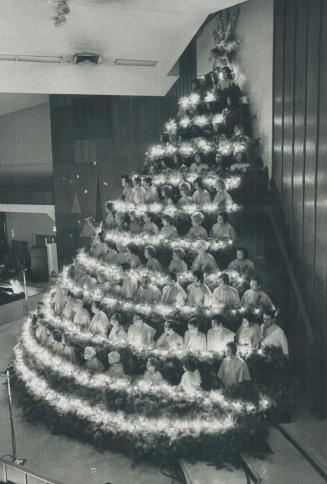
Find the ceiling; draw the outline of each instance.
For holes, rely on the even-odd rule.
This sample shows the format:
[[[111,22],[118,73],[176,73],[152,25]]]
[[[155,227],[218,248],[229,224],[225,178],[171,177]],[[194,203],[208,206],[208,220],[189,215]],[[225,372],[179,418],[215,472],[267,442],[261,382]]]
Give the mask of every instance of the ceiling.
[[[164,95],[179,77],[169,73],[181,54],[206,18],[211,13],[240,2],[239,0],[70,0],[71,12],[67,17],[67,23],[59,28],[54,27],[55,2],[43,0],[1,0],[0,33],[0,54],[59,56],[70,58],[77,52],[94,52],[102,55],[103,63],[99,65],[52,64],[8,61],[0,61],[0,92],[37,93],[62,93],[132,95]],[[141,59],[157,60],[157,67],[142,67],[118,66],[112,61],[116,58]]]
[[[48,95],[42,94],[16,94],[0,93],[0,116],[25,109],[42,104],[48,103]]]

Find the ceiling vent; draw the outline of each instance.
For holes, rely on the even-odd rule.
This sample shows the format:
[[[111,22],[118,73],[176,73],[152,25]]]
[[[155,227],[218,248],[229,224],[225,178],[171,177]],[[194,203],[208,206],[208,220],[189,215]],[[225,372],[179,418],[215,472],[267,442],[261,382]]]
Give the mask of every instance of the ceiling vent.
[[[148,60],[132,59],[128,59],[117,58],[113,61],[116,65],[125,66],[131,66],[150,67],[154,67],[156,66],[158,62],[154,60]]]

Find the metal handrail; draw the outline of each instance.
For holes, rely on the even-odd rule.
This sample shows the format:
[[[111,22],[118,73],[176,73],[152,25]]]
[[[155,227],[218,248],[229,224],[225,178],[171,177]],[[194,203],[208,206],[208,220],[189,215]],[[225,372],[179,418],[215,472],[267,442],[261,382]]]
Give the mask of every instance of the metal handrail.
[[[22,473],[24,478],[24,484],[28,484],[30,478],[36,479],[45,484],[63,484],[63,483],[53,479],[49,479],[49,478],[41,474],[37,474],[26,469],[21,466],[2,458],[0,458],[0,465],[2,466],[3,474],[3,479],[5,483],[8,483],[8,469],[14,469]]]

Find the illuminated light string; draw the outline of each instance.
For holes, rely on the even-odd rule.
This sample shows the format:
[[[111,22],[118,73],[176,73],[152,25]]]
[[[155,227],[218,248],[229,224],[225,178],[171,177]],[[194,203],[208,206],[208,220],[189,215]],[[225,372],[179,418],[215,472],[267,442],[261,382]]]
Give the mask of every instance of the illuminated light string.
[[[217,214],[222,210],[217,207],[217,204],[209,203],[203,204],[200,208],[196,203],[184,205],[181,209],[173,205],[168,206],[158,203],[140,204],[116,200],[109,200],[109,203],[112,204],[114,211],[121,213],[134,213],[139,216],[146,214],[153,214],[168,215],[174,218],[185,215],[190,216],[199,210],[208,214]],[[228,203],[223,210],[229,213],[234,213],[240,210],[241,207],[235,203]]]
[[[225,250],[233,247],[233,241],[230,239],[226,242],[210,239],[206,241],[202,239],[194,241],[186,238],[168,239],[164,236],[160,234],[156,235],[151,235],[146,233],[140,234],[134,234],[129,231],[107,230],[105,230],[105,240],[114,243],[119,246],[126,246],[132,243],[138,246],[144,246],[152,245],[158,247],[168,248],[172,250],[176,248],[182,248],[194,252],[198,252],[199,248],[202,247],[207,251],[216,251]],[[203,247],[205,243],[206,247]]]
[[[206,114],[192,116],[184,115],[177,121],[174,119],[169,120],[164,126],[165,132],[169,134],[176,134],[179,126],[183,129],[185,129],[191,126],[197,126],[203,128],[207,126],[211,126],[222,125],[226,123],[226,116],[222,113],[217,113],[213,114],[205,115]],[[207,102],[212,102],[216,98],[206,101]],[[207,98],[211,97],[209,93]]]
[[[101,426],[103,430],[113,433],[125,433],[135,437],[135,434],[141,435],[145,439],[151,435],[164,434],[172,441],[179,440],[182,431],[183,436],[196,433],[198,436],[202,432],[207,434],[222,433],[232,428],[237,428],[236,417],[229,415],[222,419],[215,419],[208,422],[208,418],[204,419],[187,419],[163,417],[155,418],[130,415],[122,411],[113,411],[105,410],[99,405],[92,405],[86,400],[55,391],[48,384],[45,379],[41,377],[33,370],[27,367],[24,361],[22,351],[17,345],[14,352],[15,358],[15,369],[21,379],[29,392],[38,400],[45,401],[50,406],[56,410],[59,415],[75,413],[77,417],[87,421],[97,427]],[[269,402],[266,398],[261,403],[263,411],[269,408]]]
[[[124,276],[120,265],[116,264],[111,264],[101,263],[98,258],[89,256],[85,251],[81,250],[76,257],[76,261],[90,273],[93,271],[100,272],[105,276],[107,280],[122,280]],[[154,285],[159,286],[167,285],[168,279],[167,275],[158,271],[153,271],[143,268],[138,268],[126,271],[134,280],[140,280],[145,276],[149,277]],[[226,270],[222,271],[218,271],[212,272],[205,278],[206,282],[210,282],[217,281],[222,273],[227,273],[230,277],[231,281],[240,286],[247,280],[244,277],[239,275],[236,271],[230,271]],[[194,278],[192,271],[185,271],[177,274],[179,283],[185,283],[192,282]]]
[[[108,375],[99,372],[94,374],[66,360],[62,357],[55,355],[50,351],[39,344],[34,337],[30,317],[25,322],[22,329],[21,341],[24,351],[39,363],[58,375],[68,378],[73,378],[75,382],[83,387],[116,391],[124,391],[133,397],[137,397],[141,395],[151,394],[159,398],[163,398],[168,399],[174,402],[187,402],[195,403],[202,409],[209,411],[216,405],[220,405],[221,409],[230,410],[241,414],[254,412],[259,409],[255,405],[240,401],[230,401],[225,398],[220,390],[187,392],[180,386],[175,387],[167,383],[163,383],[159,385],[152,385],[144,381],[139,381],[131,384],[129,377],[121,378],[112,378]],[[259,408],[265,404],[259,403]]]
[[[128,342],[123,341],[114,343],[102,336],[94,334],[88,331],[81,332],[80,328],[75,324],[69,320],[62,317],[57,317],[54,313],[50,305],[50,296],[46,296],[44,300],[44,309],[45,321],[53,327],[62,331],[67,337],[72,336],[81,343],[98,345],[109,344],[112,349],[119,351],[128,348],[133,355],[144,358],[155,357],[163,359],[166,358],[174,358],[181,361],[187,356],[195,358],[197,361],[210,363],[216,360],[220,360],[224,356],[224,352],[211,352],[202,350],[197,352],[193,352],[185,349],[171,349],[167,350],[158,348],[151,346],[145,348]],[[238,354],[244,358],[248,358],[254,353],[260,357],[265,357],[265,352],[261,349],[255,349],[251,347],[238,347]]]
[[[177,187],[181,182],[186,182],[193,185],[195,181],[199,176],[197,173],[189,173],[182,175],[178,170],[173,170],[166,174],[163,173],[151,176],[153,184],[157,186],[167,185],[171,185]],[[216,185],[217,181],[224,181],[226,190],[227,191],[235,190],[240,186],[241,182],[241,176],[237,175],[229,175],[224,177],[216,175],[207,175],[202,178],[204,185],[208,188],[212,188]]]

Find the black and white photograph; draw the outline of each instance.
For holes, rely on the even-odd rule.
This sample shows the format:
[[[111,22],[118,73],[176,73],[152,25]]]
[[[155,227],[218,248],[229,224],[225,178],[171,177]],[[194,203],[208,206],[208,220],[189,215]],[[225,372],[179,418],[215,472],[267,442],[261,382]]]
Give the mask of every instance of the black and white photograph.
[[[327,482],[327,93],[327,1],[319,0],[2,0],[0,22],[0,484],[322,484]]]

